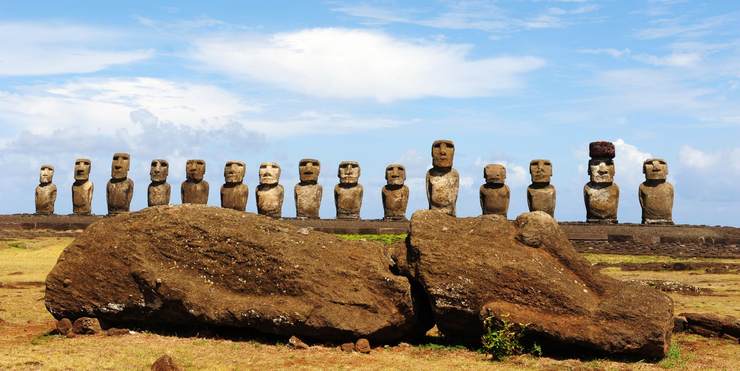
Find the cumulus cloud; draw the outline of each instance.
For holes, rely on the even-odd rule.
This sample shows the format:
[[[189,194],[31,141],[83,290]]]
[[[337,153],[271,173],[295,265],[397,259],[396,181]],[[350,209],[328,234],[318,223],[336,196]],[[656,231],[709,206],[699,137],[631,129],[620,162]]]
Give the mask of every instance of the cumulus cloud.
[[[544,66],[544,61],[532,56],[471,59],[467,56],[471,49],[471,45],[451,44],[435,41],[410,41],[398,39],[378,31],[331,28],[318,28],[263,36],[237,34],[199,39],[195,42],[192,57],[210,69],[242,79],[261,82],[307,95],[332,98],[371,98],[382,102],[425,97],[448,97],[457,98],[496,95],[522,87],[524,74]]]
[[[57,23],[0,22],[0,48],[3,52],[0,58],[0,76],[14,76],[47,75],[77,73],[89,73],[99,71],[111,66],[136,62],[151,58],[155,53],[150,49],[114,50],[107,45],[120,39],[124,36],[112,30],[86,26]]]

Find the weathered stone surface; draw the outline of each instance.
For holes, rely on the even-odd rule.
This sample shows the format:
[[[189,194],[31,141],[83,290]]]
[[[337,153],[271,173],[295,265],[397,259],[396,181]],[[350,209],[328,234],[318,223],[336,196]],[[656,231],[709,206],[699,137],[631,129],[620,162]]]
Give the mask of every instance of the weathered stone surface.
[[[364,337],[376,342],[389,342],[417,333],[417,323],[408,279],[391,273],[383,244],[363,241],[346,241],[332,235],[313,231],[301,232],[291,224],[249,213],[197,205],[155,207],[102,220],[88,227],[62,254],[46,281],[46,307],[57,318],[97,317],[109,327],[203,327],[240,328],[250,331],[334,342],[349,341]]]
[[[318,182],[320,171],[320,164],[319,160],[313,159],[301,159],[299,162],[299,176],[300,182],[294,186],[294,196],[296,208],[296,217],[300,219],[318,219],[323,192],[323,188]]]
[[[70,319],[66,318],[62,318],[56,322],[56,330],[58,334],[67,336],[66,335],[72,330],[73,325]]]
[[[661,159],[647,159],[643,165],[643,170],[646,180],[639,187],[639,200],[642,210],[642,224],[673,224],[672,216],[672,212],[674,196],[674,190],[672,185],[666,181],[668,173],[668,167],[666,161]]]
[[[740,340],[740,319],[732,316],[714,314],[712,313],[682,313],[678,316],[685,318],[685,329],[692,332],[705,336],[719,336],[727,335]]]
[[[451,215],[456,215],[456,204],[459,188],[459,173],[453,168],[454,154],[455,150],[454,143],[450,140],[437,140],[432,145],[431,156],[432,154],[432,168],[428,170],[425,180],[427,197],[429,205],[429,209],[436,210],[441,210]]]
[[[154,362],[151,367],[151,371],[182,371],[182,368],[168,355],[163,355]]]
[[[295,336],[291,336],[288,341],[288,345],[293,348],[296,349],[301,349],[299,350],[307,349],[310,347],[309,346],[299,338]]]
[[[256,189],[256,197],[258,214],[278,218],[282,218],[282,208],[284,197],[284,188],[279,183],[281,172],[281,168],[277,163],[271,162],[262,162],[259,168],[259,181],[260,183]]]
[[[499,164],[490,164],[485,166],[484,171],[484,178],[486,182],[480,188],[480,202],[483,215],[494,214],[506,217],[508,212],[510,197],[510,188],[505,184],[506,174],[506,170],[504,166]]]
[[[108,211],[109,215],[125,212],[129,212],[134,190],[134,182],[128,178],[128,174],[130,167],[130,155],[127,153],[114,153],[111,168],[111,178],[106,187],[106,195]]]
[[[203,179],[206,171],[206,163],[204,160],[196,159],[186,161],[186,180],[181,185],[181,202],[184,204],[207,204],[209,195],[209,183]]]
[[[406,177],[406,171],[404,166],[399,164],[391,164],[386,167],[385,176],[387,183],[382,189],[381,195],[384,211],[384,220],[407,220],[406,213],[409,196],[409,188],[404,184]]]
[[[40,167],[39,184],[35,189],[35,204],[36,214],[45,215],[50,215],[54,214],[55,202],[57,194],[57,187],[53,183],[54,167],[51,165],[45,164]]]
[[[532,183],[527,187],[527,201],[529,212],[538,211],[543,211],[554,217],[556,202],[556,192],[555,187],[550,184],[552,173],[552,164],[550,160],[542,159],[535,159],[530,162],[529,169]]]
[[[220,193],[221,207],[232,209],[245,212],[248,198],[248,186],[243,183],[244,177],[246,173],[246,164],[241,161],[229,161],[225,163],[224,172],[225,183],[221,188]]]
[[[74,178],[75,180],[72,186],[72,191],[73,213],[79,215],[90,215],[94,188],[93,182],[89,180],[89,176],[91,168],[91,161],[88,159],[75,159]]]
[[[361,353],[367,354],[371,352],[371,348],[370,343],[368,340],[369,339],[361,338],[356,341],[354,346],[354,350]]]
[[[340,181],[334,188],[334,195],[337,219],[360,219],[360,213],[364,190],[362,185],[358,183],[361,172],[361,169],[358,162],[354,161],[343,161],[339,163],[338,172],[338,177]]]
[[[85,317],[80,317],[75,320],[72,325],[72,332],[79,335],[91,335],[99,333],[102,331],[99,321],[95,318]]]
[[[615,147],[613,143],[602,141],[590,143],[589,148],[590,157],[588,169],[590,180],[584,187],[584,200],[587,213],[587,221],[595,223],[617,223],[619,195],[619,187],[614,183],[615,167],[613,161],[615,154]]]
[[[344,352],[350,353],[354,351],[354,343],[350,342],[348,342],[340,345],[340,350]]]
[[[161,159],[156,159],[151,161],[150,172],[150,178],[151,182],[148,188],[147,199],[149,207],[154,206],[167,205],[170,203],[171,191],[171,186],[166,182],[168,177],[169,169],[168,161]]]
[[[458,219],[434,210],[416,212],[412,217],[408,250],[396,256],[400,272],[405,272],[427,293],[436,324],[446,336],[468,342],[478,342],[483,329],[482,322],[488,315],[519,323],[528,323],[527,336],[533,338],[546,349],[564,349],[570,354],[580,348],[608,354],[634,355],[642,357],[662,357],[668,349],[673,322],[673,306],[670,297],[654,289],[623,283],[600,274],[584,259],[577,254],[556,222],[544,212],[524,213],[513,223],[495,215]]]

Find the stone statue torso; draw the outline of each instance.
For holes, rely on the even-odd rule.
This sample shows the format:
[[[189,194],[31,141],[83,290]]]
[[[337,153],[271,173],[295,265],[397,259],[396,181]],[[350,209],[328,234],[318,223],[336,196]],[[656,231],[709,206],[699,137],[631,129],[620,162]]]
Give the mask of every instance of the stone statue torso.
[[[221,197],[221,207],[233,209],[239,211],[245,211],[248,198],[248,186],[242,183],[233,185],[225,184],[221,187],[220,193]]]
[[[480,186],[480,201],[483,215],[494,214],[506,217],[508,210],[510,198],[510,188],[505,184],[498,187],[490,186],[487,183]]]
[[[208,200],[209,192],[209,185],[207,181],[203,180],[199,182],[192,182],[187,180],[181,184],[181,198],[183,204],[207,204]]]
[[[301,185],[299,182],[294,189],[294,195],[296,207],[296,216],[299,218],[305,218],[318,219],[323,190],[322,186],[318,184],[309,184]]]
[[[336,210],[336,217],[339,219],[359,219],[363,195],[363,187],[359,184],[349,186],[347,187],[339,184],[335,186],[334,191]]]
[[[148,188],[148,206],[153,206],[168,205],[170,201],[171,190],[171,186],[167,183],[151,183]]]
[[[427,196],[430,209],[440,209],[454,216],[456,212],[456,203],[459,187],[459,174],[455,168],[448,171],[436,168],[431,168],[426,175],[426,182]]]
[[[405,184],[397,188],[387,185],[382,188],[381,194],[384,210],[384,219],[389,220],[405,220],[407,219],[405,215],[409,197],[409,189]]]
[[[554,217],[554,212],[556,204],[556,191],[554,186],[550,185],[542,187],[534,187],[530,185],[527,189],[527,197],[528,207],[530,212],[537,211],[543,211]]]
[[[41,214],[50,215],[54,213],[55,202],[57,193],[56,185],[49,183],[49,184],[37,186],[35,190],[35,199],[36,213]]]
[[[129,212],[134,189],[134,183],[131,179],[127,178],[126,179],[119,181],[110,180],[107,184],[106,191],[108,207],[108,213],[112,214],[124,212]]]
[[[91,206],[93,195],[94,187],[93,183],[89,180],[78,184],[75,182],[72,187],[72,191],[73,195],[72,199],[73,203],[73,213],[81,215],[89,215],[91,212]]]
[[[642,219],[643,223],[659,223],[672,224],[672,210],[674,194],[673,186],[669,182],[664,182],[656,185],[649,185],[645,183],[640,184],[639,189],[639,198],[642,209]]]
[[[281,217],[284,193],[284,189],[282,185],[278,184],[274,186],[257,185],[256,196],[258,214],[279,218]]]
[[[617,223],[617,216],[619,196],[619,187],[614,183],[607,186],[602,186],[590,182],[584,186],[584,199],[587,212],[587,221],[592,222],[600,222]]]

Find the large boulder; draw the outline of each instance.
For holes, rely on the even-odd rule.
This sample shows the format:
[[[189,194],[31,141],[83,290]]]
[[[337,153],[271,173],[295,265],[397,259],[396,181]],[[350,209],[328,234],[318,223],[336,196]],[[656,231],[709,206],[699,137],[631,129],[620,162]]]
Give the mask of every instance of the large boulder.
[[[363,336],[375,342],[391,342],[424,330],[418,328],[408,279],[390,272],[391,260],[380,243],[342,240],[332,235],[297,227],[267,217],[225,209],[194,205],[150,207],[140,212],[106,218],[88,227],[62,254],[46,281],[46,307],[55,318],[96,317],[106,326],[162,327],[175,329],[198,327],[240,329],[255,332],[332,342],[353,341]]]
[[[567,237],[552,218],[544,212],[524,213],[513,224],[502,217],[492,215],[470,218],[455,218],[437,211],[418,211],[413,215],[407,249],[396,256],[400,268],[427,293],[435,322],[442,333],[452,338],[468,342],[478,342],[483,331],[483,320],[489,317],[527,325],[525,335],[537,341],[546,350],[553,347],[571,354],[578,350],[589,350],[595,353],[655,358],[664,356],[669,346],[673,323],[673,302],[668,296],[652,288],[624,283],[600,274],[574,250]]]

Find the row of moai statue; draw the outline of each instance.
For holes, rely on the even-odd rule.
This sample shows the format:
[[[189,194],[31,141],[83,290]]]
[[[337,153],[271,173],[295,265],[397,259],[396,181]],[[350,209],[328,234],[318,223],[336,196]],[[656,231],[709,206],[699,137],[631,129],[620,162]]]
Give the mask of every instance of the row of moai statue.
[[[615,147],[611,142],[590,142],[588,173],[591,179],[583,188],[588,223],[617,223],[619,188],[614,181],[614,167]],[[453,167],[455,147],[451,140],[438,140],[433,143],[431,151],[433,166],[426,174],[426,191],[430,209],[439,209],[455,217],[460,175]],[[646,224],[672,224],[673,186],[666,181],[668,171],[666,162],[661,159],[648,159],[642,164],[646,180],[639,187],[639,199],[642,210],[642,222]],[[342,161],[338,168],[339,183],[333,188],[337,219],[359,219],[364,187],[359,183],[360,167],[357,161]],[[318,218],[323,191],[318,181],[321,163],[315,159],[302,159],[299,163],[299,183],[293,187],[297,218]],[[550,160],[538,159],[530,161],[529,170],[532,182],[527,189],[527,203],[530,211],[542,211],[554,216],[556,201],[556,189],[550,183],[553,172]],[[488,164],[483,171],[485,182],[480,188],[480,203],[483,214],[494,214],[507,217],[511,189],[505,184],[506,168],[500,164]],[[106,190],[109,215],[129,211],[135,183],[128,177],[131,156],[125,153],[116,153],[113,157],[110,180]],[[279,183],[281,168],[276,162],[265,162],[259,165],[259,184],[255,192],[258,214],[281,218],[284,189]],[[386,166],[385,177],[387,183],[381,191],[385,220],[405,220],[410,190],[405,184],[406,174],[405,167],[397,163]],[[246,210],[249,188],[243,182],[246,171],[245,162],[228,160],[224,169],[225,182],[220,191],[222,207],[242,211]],[[204,179],[207,163],[203,160],[188,160],[186,164],[186,179],[181,185],[181,203],[208,204],[209,184]],[[90,159],[79,159],[75,161],[74,181],[72,188],[74,214],[86,215],[91,213],[93,185],[89,178],[91,163]],[[151,183],[148,188],[148,206],[166,205],[170,203],[171,188],[167,181],[170,166],[165,159],[152,160],[150,172]],[[40,175],[40,184],[36,189],[36,213],[41,214],[53,214],[57,187],[52,183],[54,168],[50,165],[42,165]]]

